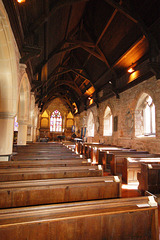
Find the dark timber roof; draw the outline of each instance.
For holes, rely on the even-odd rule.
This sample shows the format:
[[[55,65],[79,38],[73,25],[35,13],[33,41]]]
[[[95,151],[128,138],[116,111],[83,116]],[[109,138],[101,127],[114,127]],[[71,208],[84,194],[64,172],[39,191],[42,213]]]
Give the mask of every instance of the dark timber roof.
[[[50,101],[58,97],[64,100],[74,113],[74,108],[73,103],[75,102],[80,111],[88,106],[88,96],[92,96],[97,104],[104,99],[114,95],[118,98],[120,92],[144,80],[148,77],[154,75],[159,79],[160,69],[159,59],[160,37],[160,0],[66,0],[26,0],[24,4],[19,4],[14,0],[3,0],[5,6],[9,16],[11,24],[21,56],[20,63],[27,63],[27,71],[32,89],[35,93],[36,97],[36,102],[44,109]],[[137,76],[130,80],[127,70],[131,65],[139,70]]]

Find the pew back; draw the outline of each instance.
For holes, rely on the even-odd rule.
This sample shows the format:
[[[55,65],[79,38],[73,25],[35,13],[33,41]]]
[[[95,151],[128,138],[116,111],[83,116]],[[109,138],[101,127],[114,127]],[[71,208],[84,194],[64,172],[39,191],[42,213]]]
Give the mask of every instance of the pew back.
[[[12,240],[14,235],[14,240],[42,240],[46,239],[59,240],[73,240],[77,239],[82,240],[87,239],[87,240],[118,239],[147,239],[158,240],[158,214],[157,205],[151,206],[148,201],[148,197],[138,197],[140,198],[124,199],[120,199],[104,200],[85,202],[71,203],[45,206],[22,208],[24,209],[12,209],[0,210],[0,235],[2,240]]]

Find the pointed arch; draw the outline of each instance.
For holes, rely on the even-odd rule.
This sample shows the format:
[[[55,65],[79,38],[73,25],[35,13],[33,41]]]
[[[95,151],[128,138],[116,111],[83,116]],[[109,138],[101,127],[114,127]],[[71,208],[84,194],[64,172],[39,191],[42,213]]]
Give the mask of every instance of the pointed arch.
[[[112,130],[113,132],[112,128],[112,124],[113,118],[111,110],[109,106],[107,106],[104,113],[103,122],[103,136],[112,136]]]
[[[94,137],[94,127],[95,129],[94,117],[92,111],[89,113],[89,115],[87,123],[88,137]]]
[[[67,122],[66,121],[67,128],[72,128],[72,127],[74,124],[74,118],[72,113],[70,111],[67,116],[67,120],[66,118]]]
[[[139,137],[148,136],[155,136],[156,132],[155,119],[155,105],[152,98],[149,94],[145,93],[143,93],[138,100],[135,112],[135,136]]]
[[[30,85],[27,74],[25,72],[22,77],[22,79],[20,85],[19,96],[18,113],[18,121],[20,120],[27,121],[29,120],[30,106]]]
[[[61,132],[62,130],[62,117],[61,113],[57,110],[53,111],[55,112],[52,112],[50,120],[50,131],[53,132]]]

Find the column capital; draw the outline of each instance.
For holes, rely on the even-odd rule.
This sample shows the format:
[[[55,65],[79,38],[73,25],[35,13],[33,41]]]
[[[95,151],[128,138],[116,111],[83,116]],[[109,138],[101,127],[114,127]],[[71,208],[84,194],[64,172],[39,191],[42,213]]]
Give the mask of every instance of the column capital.
[[[25,70],[27,67],[27,65],[22,63],[19,63],[19,67],[21,70]]]
[[[32,124],[27,124],[28,127],[34,127],[34,125]]]

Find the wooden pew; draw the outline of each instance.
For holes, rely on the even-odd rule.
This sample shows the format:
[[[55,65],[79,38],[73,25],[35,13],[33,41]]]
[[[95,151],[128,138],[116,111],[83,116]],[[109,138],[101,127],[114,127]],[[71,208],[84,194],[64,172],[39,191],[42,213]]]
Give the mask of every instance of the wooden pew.
[[[97,162],[99,164],[103,165],[105,171],[108,168],[110,168],[110,163],[112,159],[113,155],[111,155],[115,153],[117,154],[123,152],[136,152],[136,150],[134,149],[125,148],[113,147],[101,147],[97,148],[95,147],[90,151],[92,151],[91,156],[92,162]]]
[[[91,143],[93,144],[87,143],[89,144],[83,144],[83,153],[86,159],[87,157],[87,159],[90,158],[93,163],[94,158],[96,163],[97,162],[98,164],[97,151],[98,150],[105,149],[106,151],[109,150],[116,150],[120,151],[125,148],[122,148],[118,146],[119,147],[112,145],[114,146],[104,144],[100,144],[96,143],[97,144]]]
[[[149,163],[151,164],[143,163],[141,165],[141,171],[137,176],[139,182],[139,186],[138,188],[143,194],[146,191],[148,191],[154,194],[160,194],[160,164],[155,164]]]
[[[45,205],[41,206],[0,210],[0,235],[2,240],[42,240],[46,239],[59,240],[73,240],[77,239],[81,240],[88,239],[86,240],[119,239],[147,239],[158,240],[158,211],[157,204],[147,197],[140,197],[136,198],[130,198],[106,200],[100,200],[85,202],[69,203],[63,204]]]
[[[11,157],[11,161],[17,160],[15,161],[24,160],[64,160],[79,159],[79,160],[81,159],[79,155],[67,155],[63,154],[59,155],[47,155],[47,154],[43,156],[41,155],[34,156],[30,155],[28,155],[24,153],[23,155],[18,155],[20,154],[14,155]]]
[[[118,177],[112,176],[107,176],[105,177],[79,178],[63,179],[36,180],[28,181],[30,180],[24,181],[18,181],[4,182],[0,184],[0,208],[5,208],[36,205],[44,204],[57,203],[78,201],[103,199],[112,198],[117,198],[121,196],[121,181]]]
[[[0,162],[0,169],[18,168],[33,168],[37,167],[41,168],[46,167],[44,168],[53,167],[57,167],[80,166],[88,166],[92,165],[85,160],[85,159],[72,159],[68,160],[34,160],[16,161]]]
[[[142,151],[138,151],[136,152],[127,152],[115,153],[111,153],[107,154],[110,155],[112,159],[111,160],[110,162],[111,172],[113,175],[122,174],[122,170],[124,165],[124,159],[127,158],[146,158],[159,157],[159,155],[153,154],[149,154],[148,152]]]
[[[31,180],[43,179],[64,178],[68,178],[73,177],[71,178],[84,177],[95,177],[102,176],[102,170],[98,170],[98,167],[96,166],[80,166],[76,167],[62,167],[38,168],[40,167],[34,168],[23,168],[19,169],[14,168],[10,169],[0,169],[0,182],[8,181],[12,181]]]
[[[137,174],[141,172],[141,164],[145,163],[148,164],[159,164],[160,162],[160,158],[158,157],[150,157],[144,158],[146,157],[141,157],[137,158],[137,157],[135,158],[124,158],[122,172],[122,178],[125,183],[133,182],[137,182],[138,181],[137,176]]]

